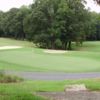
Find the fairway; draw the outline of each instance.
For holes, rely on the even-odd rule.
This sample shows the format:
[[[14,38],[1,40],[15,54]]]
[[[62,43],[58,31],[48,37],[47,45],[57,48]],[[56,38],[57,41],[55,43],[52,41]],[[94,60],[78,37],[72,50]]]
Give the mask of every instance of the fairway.
[[[7,39],[0,39],[0,44],[1,46],[5,45],[12,45],[23,46],[23,48],[11,50],[0,50],[0,69],[3,70],[9,70],[26,71],[34,71],[41,72],[39,71],[55,72],[53,71],[62,72],[99,72],[100,70],[100,42],[90,42],[84,43],[84,46],[79,48],[75,51],[69,51],[63,54],[49,54],[44,52],[44,49],[40,49],[33,47],[32,48],[32,43],[31,43],[24,41],[18,41],[18,42],[14,40]],[[8,42],[4,43],[5,40]]]

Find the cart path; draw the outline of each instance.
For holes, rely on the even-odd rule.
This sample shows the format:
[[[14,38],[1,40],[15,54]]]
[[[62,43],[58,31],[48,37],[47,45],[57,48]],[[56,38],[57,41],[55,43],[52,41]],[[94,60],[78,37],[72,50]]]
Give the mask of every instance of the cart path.
[[[94,92],[96,91],[90,92],[92,91],[88,92],[90,91],[85,91],[83,92],[65,92],[67,93],[63,92],[43,92],[37,93],[37,95],[42,96],[46,98],[49,98],[51,100],[100,100],[100,92]]]
[[[6,74],[16,75],[25,79],[30,80],[62,80],[75,79],[79,79],[94,78],[100,78],[100,72],[96,72],[84,73],[71,73],[57,72],[24,72],[10,71],[5,71]]]

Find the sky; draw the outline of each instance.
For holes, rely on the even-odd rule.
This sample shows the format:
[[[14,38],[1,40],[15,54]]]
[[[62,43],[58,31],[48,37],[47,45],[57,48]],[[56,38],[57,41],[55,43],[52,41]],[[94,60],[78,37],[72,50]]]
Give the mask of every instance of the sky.
[[[14,7],[18,8],[22,6],[23,5],[29,5],[34,1],[32,0],[0,0],[0,10],[4,11],[8,11],[10,9]],[[85,0],[87,1],[87,5],[86,8],[90,7],[91,9],[91,11],[96,11],[94,12],[100,13],[100,5],[99,7],[96,3],[95,4],[93,0]]]
[[[92,0],[85,0],[87,1],[87,4],[86,8],[90,7],[91,12],[92,11],[96,11],[94,12],[100,13],[100,6],[96,4],[97,3]]]
[[[4,11],[8,11],[10,9],[14,7],[18,8],[22,6],[23,5],[29,5],[34,1],[32,0],[0,0],[0,10]]]

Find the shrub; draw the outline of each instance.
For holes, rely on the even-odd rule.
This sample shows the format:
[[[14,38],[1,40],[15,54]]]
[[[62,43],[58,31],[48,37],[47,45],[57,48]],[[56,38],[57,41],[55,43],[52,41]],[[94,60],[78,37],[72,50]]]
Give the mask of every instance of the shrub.
[[[23,81],[23,79],[16,76],[7,75],[3,72],[5,71],[0,71],[0,83],[14,83],[12,82],[16,83],[14,82],[19,82]]]
[[[60,39],[56,39],[55,44],[56,49],[60,49],[62,46],[61,40]]]

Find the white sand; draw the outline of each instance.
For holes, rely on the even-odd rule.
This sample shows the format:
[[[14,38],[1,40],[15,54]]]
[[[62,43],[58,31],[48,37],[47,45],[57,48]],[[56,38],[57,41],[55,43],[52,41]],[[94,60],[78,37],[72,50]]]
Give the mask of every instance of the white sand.
[[[53,53],[60,54],[68,52],[69,51],[59,50],[46,50],[43,52],[48,53]]]
[[[13,49],[23,48],[20,46],[0,46],[0,50],[4,50]]]

